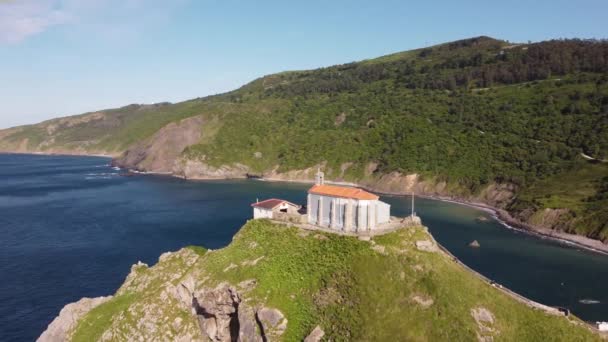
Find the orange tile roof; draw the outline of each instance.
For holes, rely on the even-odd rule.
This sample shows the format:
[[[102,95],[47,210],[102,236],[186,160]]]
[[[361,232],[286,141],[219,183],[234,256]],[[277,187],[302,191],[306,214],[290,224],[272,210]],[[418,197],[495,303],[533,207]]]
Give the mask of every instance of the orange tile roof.
[[[327,185],[314,185],[308,192],[313,194],[333,196],[335,197],[350,198],[362,200],[378,200],[379,196],[373,194],[357,188]]]

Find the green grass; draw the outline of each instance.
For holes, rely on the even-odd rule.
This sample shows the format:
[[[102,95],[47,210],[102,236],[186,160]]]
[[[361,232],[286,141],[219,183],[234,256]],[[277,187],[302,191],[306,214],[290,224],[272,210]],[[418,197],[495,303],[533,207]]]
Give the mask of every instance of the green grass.
[[[422,252],[415,249],[415,241],[431,238],[423,227],[407,229],[374,238],[375,243],[385,247],[385,254],[373,250],[371,244],[354,238],[323,233],[307,232],[262,220],[252,220],[244,226],[228,247],[211,252],[189,247],[200,253],[200,258],[187,273],[194,275],[207,287],[213,287],[225,281],[235,285],[244,280],[257,279],[255,289],[241,295],[252,305],[261,305],[280,309],[290,321],[282,340],[289,341],[301,340],[317,325],[321,325],[329,339],[336,341],[384,341],[395,340],[430,341],[475,341],[478,328],[471,314],[471,309],[481,307],[488,309],[495,317],[493,337],[497,341],[591,341],[600,339],[585,328],[577,326],[563,317],[552,316],[530,308],[508,297],[455,264],[443,254]],[[112,318],[137,301],[146,298],[147,306],[153,305],[162,286],[156,285],[130,297],[120,296],[89,313],[80,324],[75,338],[93,340],[102,333]],[[422,308],[412,300],[412,295],[423,295],[432,298],[434,302],[429,308]],[[177,271],[161,265],[150,269],[151,274]],[[261,258],[255,266],[246,266],[241,263]],[[126,322],[126,330],[132,322]]]
[[[539,201],[543,208],[569,208],[578,212],[583,210],[585,204],[583,200],[594,195],[597,190],[597,181],[608,175],[608,163],[595,163],[586,161],[582,161],[571,170],[549,178],[539,181],[528,188],[520,195],[525,199]]]
[[[568,222],[567,230],[572,233],[584,235],[604,241],[608,239],[608,199],[606,195],[606,184],[602,189],[602,184],[608,183],[605,179],[608,175],[608,163],[601,163],[588,161],[580,159],[570,170],[539,181],[524,189],[520,194],[512,209],[517,212],[531,207],[538,211],[546,208],[555,209],[569,209],[573,218]]]
[[[121,313],[125,313],[128,308],[138,299],[138,296],[134,294],[125,294],[127,295],[117,296],[91,310],[79,323],[72,336],[72,341],[78,342],[80,341],[85,342],[96,341],[100,339],[103,334],[111,325],[113,317]]]
[[[232,92],[178,103],[143,106],[134,105],[103,111],[105,119],[77,122],[87,117],[77,116],[66,120],[53,120],[21,129],[0,139],[0,150],[16,149],[27,139],[29,150],[71,149],[95,153],[119,153],[148,138],[168,123],[198,115],[205,117],[201,140],[184,151],[183,157],[217,167],[239,163],[247,166],[252,173],[262,174],[278,167],[278,171],[302,170],[325,162],[328,180],[341,177],[341,165],[351,165],[342,178],[348,181],[370,183],[387,173],[418,174],[434,183],[447,182],[446,194],[472,199],[491,183],[513,183],[527,201],[520,201],[514,205],[528,204],[537,207],[567,207],[591,220],[579,220],[574,231],[590,236],[599,236],[599,223],[605,217],[599,205],[588,205],[585,195],[593,196],[591,183],[577,177],[581,152],[600,158],[608,157],[608,70],[603,59],[608,50],[608,43],[573,40],[539,42],[506,49],[507,42],[485,37],[477,37],[362,61],[305,71],[284,72],[262,77]],[[364,170],[371,161],[379,166],[375,175],[366,176]],[[556,180],[563,177],[569,184],[561,188]],[[344,117],[339,125],[335,119]]]

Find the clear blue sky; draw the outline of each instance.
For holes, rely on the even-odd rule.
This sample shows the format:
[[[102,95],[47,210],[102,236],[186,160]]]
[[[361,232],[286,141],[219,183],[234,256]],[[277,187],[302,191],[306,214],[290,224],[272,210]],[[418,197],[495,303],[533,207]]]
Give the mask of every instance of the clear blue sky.
[[[307,69],[375,57],[390,53],[473,36],[486,35],[515,42],[536,41],[554,38],[608,38],[608,0],[425,1],[308,1],[154,0],[0,0],[0,128],[35,122],[50,118],[134,103],[173,102],[231,90],[259,76],[286,70]]]

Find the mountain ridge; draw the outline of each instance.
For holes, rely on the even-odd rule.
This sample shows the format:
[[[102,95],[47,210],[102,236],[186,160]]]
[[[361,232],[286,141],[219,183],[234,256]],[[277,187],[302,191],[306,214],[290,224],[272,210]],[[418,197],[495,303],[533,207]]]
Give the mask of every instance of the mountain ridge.
[[[173,104],[132,105],[0,131],[0,151],[99,154],[115,155],[115,164],[141,171],[170,173],[185,178],[229,178],[250,176],[285,179],[312,179],[309,169],[323,166],[329,179],[356,183],[382,191],[409,192],[483,202],[507,211],[523,223],[608,241],[608,164],[583,159],[582,154],[605,160],[608,151],[608,42],[592,40],[557,40],[527,44],[514,44],[482,36],[388,55],[373,59],[305,71],[293,71],[263,76],[230,92]],[[190,137],[180,141],[182,133]]]

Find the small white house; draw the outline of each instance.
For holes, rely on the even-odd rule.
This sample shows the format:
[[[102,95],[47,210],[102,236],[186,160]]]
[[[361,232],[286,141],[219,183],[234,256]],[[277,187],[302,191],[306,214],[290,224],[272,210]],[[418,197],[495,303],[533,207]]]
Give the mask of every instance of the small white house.
[[[608,331],[608,322],[595,322],[597,323],[597,327],[599,331],[606,332]]]
[[[285,200],[277,199],[273,198],[251,204],[253,208],[253,215],[254,219],[262,218],[273,219],[277,219],[279,216],[288,214],[291,215],[298,215],[298,211],[302,208],[300,206]]]

